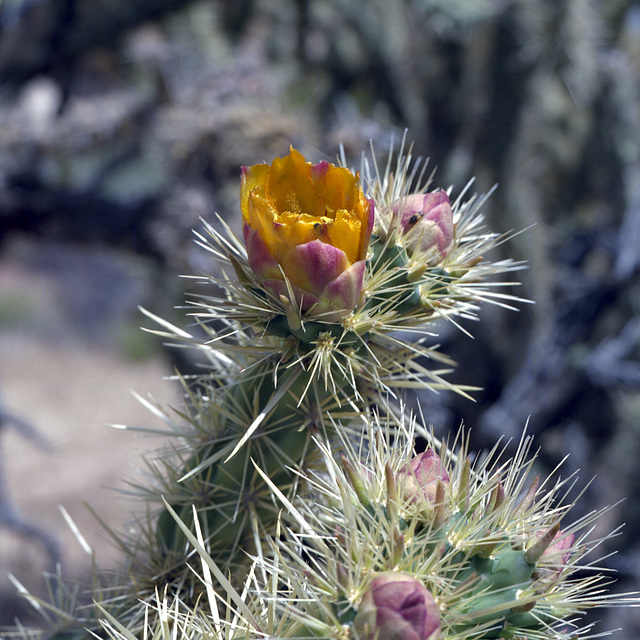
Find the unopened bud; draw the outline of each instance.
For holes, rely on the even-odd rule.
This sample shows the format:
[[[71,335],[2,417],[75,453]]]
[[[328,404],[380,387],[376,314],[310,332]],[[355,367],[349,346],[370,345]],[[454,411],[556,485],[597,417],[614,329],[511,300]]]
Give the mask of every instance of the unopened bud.
[[[574,535],[561,531],[558,524],[545,531],[536,532],[535,536],[536,540],[527,550],[526,553],[530,558],[536,556],[536,562],[538,562],[538,574],[542,577],[549,578],[553,578],[560,574],[562,570],[567,564],[570,558],[575,539]]]
[[[559,531],[559,522],[548,530],[536,536],[537,540],[525,551],[525,558],[528,563],[533,564],[537,562],[547,551],[552,542],[555,538]]]
[[[411,576],[403,573],[388,572],[379,575],[372,581],[364,595],[353,622],[359,637],[368,640],[435,640],[440,637],[441,630],[439,609],[432,595],[422,582]]]
[[[453,213],[447,193],[441,189],[434,192],[410,195],[400,199],[393,204],[391,208],[393,216],[402,234],[404,245],[414,255],[418,253],[425,256],[424,262],[431,266],[439,263],[446,257],[453,247],[454,243],[454,234]]]
[[[405,501],[413,503],[421,503],[425,506],[431,508],[444,498],[444,487],[450,483],[449,475],[445,469],[439,456],[433,449],[428,449],[422,453],[414,457],[399,471],[397,479],[399,497]],[[438,489],[439,483],[441,486],[439,493]]]

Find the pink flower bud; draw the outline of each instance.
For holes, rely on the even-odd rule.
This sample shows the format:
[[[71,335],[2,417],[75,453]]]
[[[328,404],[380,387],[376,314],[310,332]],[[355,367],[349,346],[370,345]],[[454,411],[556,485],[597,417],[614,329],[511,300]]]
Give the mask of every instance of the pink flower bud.
[[[555,582],[559,579],[570,558],[575,540],[575,536],[559,530],[559,525],[557,524],[549,529],[536,531],[533,537],[528,543],[525,553],[525,560],[530,563],[534,562],[536,566],[533,576],[535,583],[542,585]]]
[[[446,257],[453,247],[454,241],[454,234],[453,213],[447,193],[441,190],[428,193],[410,195],[397,200],[391,207],[393,217],[402,232],[405,247],[414,254],[419,253],[423,254],[427,263],[431,266],[439,263]]]
[[[432,449],[428,449],[422,453],[414,457],[399,471],[397,481],[399,494],[405,501],[426,503],[430,506],[435,505],[438,483],[448,484],[450,480],[448,473],[444,468],[438,454]]]
[[[363,598],[353,622],[359,637],[369,640],[435,640],[440,637],[441,628],[439,610],[432,595],[420,581],[413,577],[402,573],[388,572],[379,575],[372,581]]]
[[[549,567],[553,567],[559,573],[567,563],[571,555],[572,548],[576,537],[572,534],[568,534],[562,531],[558,531],[549,545],[543,553],[539,560]],[[543,530],[535,533],[535,538],[539,539],[543,537],[545,533]]]

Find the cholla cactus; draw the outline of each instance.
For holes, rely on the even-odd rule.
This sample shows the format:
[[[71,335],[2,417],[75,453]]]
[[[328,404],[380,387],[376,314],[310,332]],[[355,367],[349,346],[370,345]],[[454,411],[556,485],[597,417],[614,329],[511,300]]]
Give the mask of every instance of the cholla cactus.
[[[327,442],[316,441],[323,461],[303,475],[307,489],[290,500],[263,472],[259,472],[282,507],[277,534],[264,540],[240,589],[230,585],[207,550],[199,526],[194,533],[171,512],[200,557],[202,585],[207,587],[200,606],[190,607],[178,596],[171,601],[166,594],[146,607],[147,637],[228,638],[332,638],[338,640],[402,639],[413,640],[569,640],[596,637],[590,624],[580,625],[584,612],[595,607],[638,605],[636,594],[607,595],[608,578],[598,566],[597,550],[608,535],[597,536],[596,523],[606,509],[567,523],[574,503],[568,498],[576,478],[542,480],[533,474],[537,456],[530,454],[531,440],[525,433],[511,458],[505,445],[472,460],[466,433],[460,432],[451,446],[440,442],[410,419],[401,416],[394,422],[368,421],[359,438],[339,438],[340,458]],[[114,640],[131,638],[122,624],[107,615],[104,625]],[[417,436],[429,443],[426,457],[412,449]],[[402,492],[399,487],[414,474],[416,484]]]
[[[271,574],[260,596],[269,601],[268,585],[281,584],[277,599],[281,618],[288,621],[279,638],[392,638],[460,640],[493,638],[567,640],[591,636],[591,625],[579,626],[582,613],[594,607],[638,604],[634,594],[611,596],[606,593],[610,579],[597,569],[597,549],[609,534],[597,537],[594,524],[606,509],[569,522],[568,515],[574,503],[567,498],[577,478],[542,480],[533,474],[536,457],[530,453],[531,439],[525,434],[510,459],[506,445],[472,461],[466,435],[461,431],[450,448],[404,418],[398,425],[370,427],[371,438],[364,438],[371,447],[363,460],[361,444],[343,443],[345,454],[340,461],[323,445],[324,467],[308,475],[313,495],[282,502],[288,513],[288,537],[272,542],[273,554],[256,557],[257,567]],[[431,444],[425,453],[416,455],[412,448],[417,434]]]
[[[155,334],[205,354],[211,366],[194,380],[184,380],[185,408],[175,413],[147,403],[177,437],[171,448],[148,463],[148,480],[131,488],[147,504],[129,536],[115,536],[127,559],[117,581],[95,578],[93,609],[68,611],[47,605],[58,619],[53,637],[82,637],[85,629],[127,639],[146,632],[156,637],[285,637],[449,639],[514,638],[569,638],[560,628],[576,611],[607,601],[596,594],[597,579],[572,579],[585,554],[586,537],[575,538],[584,522],[560,531],[558,522],[567,508],[552,504],[557,488],[541,496],[545,484],[526,486],[526,441],[506,472],[498,468],[492,456],[471,465],[464,437],[458,447],[435,446],[414,458],[415,423],[403,419],[400,395],[404,388],[447,389],[466,395],[470,389],[448,383],[445,376],[454,363],[431,343],[436,320],[475,316],[481,301],[509,306],[514,298],[498,292],[504,281],[485,278],[522,268],[511,260],[493,263],[481,257],[505,238],[482,230],[481,198],[450,200],[450,191],[430,191],[419,159],[414,163],[403,142],[394,164],[392,147],[385,171],[379,172],[374,158],[363,157],[360,174],[328,163],[310,164],[295,150],[271,163],[242,168],[241,203],[244,243],[225,224],[205,226],[197,241],[222,264],[222,277],[201,277],[214,293],[188,303],[199,332],[191,333],[146,313],[160,325]],[[193,571],[199,554],[203,576]]]

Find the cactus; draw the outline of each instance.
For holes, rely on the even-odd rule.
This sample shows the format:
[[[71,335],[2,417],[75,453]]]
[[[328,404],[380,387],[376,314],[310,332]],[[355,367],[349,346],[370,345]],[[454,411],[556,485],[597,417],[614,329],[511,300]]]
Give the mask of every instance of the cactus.
[[[431,190],[419,158],[414,163],[404,137],[398,152],[392,147],[382,173],[373,157],[363,156],[359,175],[345,166],[307,163],[296,150],[270,164],[242,168],[243,243],[223,221],[196,234],[199,244],[222,264],[222,276],[202,278],[213,292],[188,303],[198,330],[191,333],[145,312],[158,325],[152,331],[182,347],[195,348],[208,359],[208,368],[194,380],[181,379],[186,397],[181,412],[151,406],[176,436],[175,445],[148,464],[150,479],[132,487],[147,504],[133,540],[113,534],[127,558],[116,582],[96,574],[92,609],[46,605],[55,620],[43,635],[53,638],[89,637],[89,632],[115,638],[166,637],[414,638],[418,639],[567,638],[583,633],[573,619],[582,610],[603,604],[636,602],[631,596],[608,599],[600,593],[603,577],[575,575],[595,543],[584,532],[597,513],[565,528],[564,518],[571,505],[555,501],[566,480],[545,491],[548,483],[530,479],[529,439],[525,436],[512,460],[499,465],[499,448],[472,462],[467,437],[463,432],[447,447],[405,413],[401,395],[405,389],[447,389],[467,396],[471,389],[448,382],[445,375],[455,364],[431,342],[436,321],[475,316],[481,302],[510,306],[516,299],[498,291],[504,281],[487,281],[488,275],[507,274],[523,266],[512,261],[490,262],[481,257],[505,238],[484,230],[479,209],[486,197],[465,199],[467,188],[452,203],[450,190]],[[417,455],[414,446],[417,435],[429,442],[427,450]]]

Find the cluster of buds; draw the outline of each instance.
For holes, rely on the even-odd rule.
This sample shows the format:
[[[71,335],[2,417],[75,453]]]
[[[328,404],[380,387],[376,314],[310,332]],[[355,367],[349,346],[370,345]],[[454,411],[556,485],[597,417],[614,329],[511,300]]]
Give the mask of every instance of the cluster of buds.
[[[208,588],[206,597],[214,610],[227,599],[228,613],[208,619],[200,610],[183,612],[179,599],[172,608],[166,601],[152,608],[151,622],[157,610],[158,625],[149,627],[148,637],[159,637],[173,626],[174,637],[215,637],[232,639],[259,637],[296,639],[331,638],[342,640],[575,640],[593,637],[591,625],[578,626],[583,611],[596,607],[638,605],[635,594],[611,596],[606,593],[607,578],[584,559],[607,538],[594,538],[592,525],[603,512],[590,513],[562,531],[559,522],[573,506],[559,499],[566,481],[559,481],[545,492],[546,482],[528,478],[536,458],[529,456],[531,440],[524,435],[511,460],[503,460],[508,451],[495,449],[485,457],[470,463],[467,438],[462,436],[456,447],[449,448],[415,425],[381,426],[384,436],[372,438],[366,460],[362,461],[347,440],[341,440],[346,454],[336,461],[327,442],[316,441],[325,464],[301,474],[311,488],[290,501],[262,471],[265,481],[282,506],[282,527],[257,556],[242,594],[225,581],[226,596]],[[222,575],[196,536],[181,526],[202,558],[205,581],[212,571]],[[417,432],[421,439],[431,438],[431,447],[418,455],[411,449]],[[115,640],[126,640],[114,625],[104,624]]]
[[[478,212],[485,198],[463,200],[464,190],[454,202],[443,189],[427,190],[429,183],[410,188],[410,157],[403,156],[401,146],[397,176],[381,196],[380,177],[372,175],[364,163],[360,173],[325,161],[313,165],[294,149],[270,163],[243,167],[240,198],[244,243],[206,224],[209,238],[201,237],[201,243],[224,265],[232,267],[236,275],[208,279],[226,292],[224,297],[204,297],[193,303],[194,316],[202,318],[204,330],[209,330],[211,318],[221,317],[229,330],[210,334],[216,350],[236,347],[239,326],[251,328],[246,340],[262,340],[261,349],[271,351],[274,360],[300,361],[313,379],[305,388],[312,389],[317,379],[337,397],[345,386],[344,395],[364,400],[363,388],[386,392],[403,385],[408,378],[426,387],[446,388],[465,394],[463,388],[450,384],[443,376],[454,363],[435,346],[424,342],[415,343],[416,333],[431,336],[434,321],[460,316],[474,317],[480,301],[498,301],[503,307],[512,296],[492,292],[506,283],[500,280],[487,281],[487,276],[516,270],[523,266],[508,260],[493,264],[482,257],[504,238],[482,230],[482,217]],[[423,359],[438,364],[427,373]],[[405,342],[402,332],[412,335]]]
[[[573,505],[563,504],[559,496],[565,482],[559,481],[550,490],[537,478],[528,478],[536,456],[529,457],[531,439],[524,436],[512,459],[503,461],[508,452],[496,450],[472,464],[466,437],[462,437],[457,451],[435,443],[420,454],[411,453],[409,434],[395,431],[392,439],[374,438],[367,464],[344,456],[336,463],[326,451],[327,474],[313,474],[314,499],[304,498],[296,505],[295,520],[305,522],[298,538],[289,538],[279,549],[279,560],[304,548],[311,558],[296,582],[294,565],[281,565],[279,579],[295,584],[291,607],[298,607],[297,618],[305,622],[300,632],[292,632],[290,637],[303,637],[311,628],[318,637],[348,637],[357,640],[442,640],[539,639],[568,640],[582,636],[585,631],[576,625],[579,615],[589,608],[624,603],[603,595],[607,578],[588,569],[591,563],[583,560],[603,540],[594,538],[591,525],[602,513],[595,513],[562,530],[559,525]],[[335,582],[333,595],[327,584],[333,574]],[[421,437],[432,437],[422,430]]]
[[[365,196],[359,184],[359,176],[346,169],[323,162],[315,165],[307,162],[299,152],[292,148],[288,156],[274,160],[271,165],[261,164],[242,168],[241,205],[243,216],[243,232],[250,266],[265,288],[280,300],[292,316],[291,308],[306,313],[307,317],[333,322],[354,311],[362,301],[366,261],[376,213],[374,201]],[[422,266],[421,272],[442,262],[454,247],[453,211],[447,193],[441,189],[428,193],[417,193],[401,197],[390,205],[392,241],[389,245],[387,235],[377,229],[376,238],[388,248],[404,248],[404,261]]]

